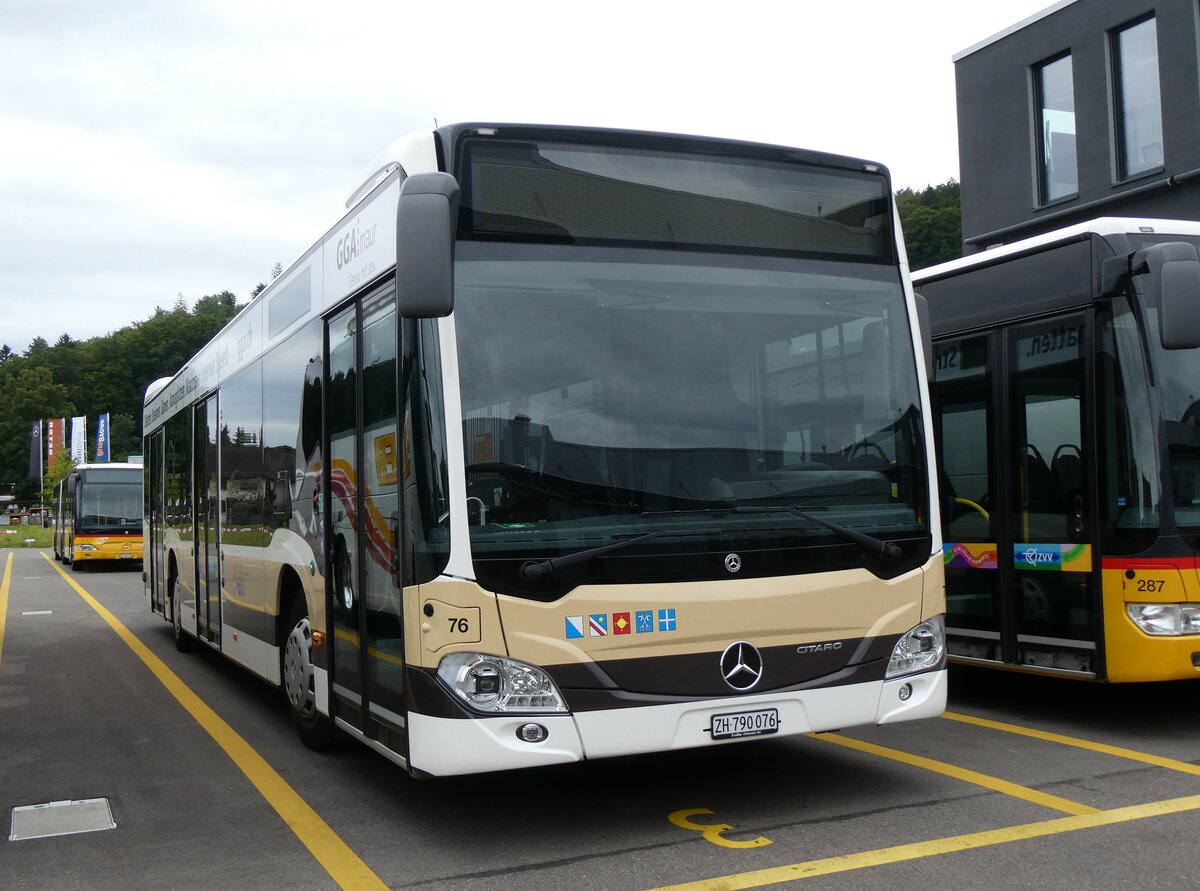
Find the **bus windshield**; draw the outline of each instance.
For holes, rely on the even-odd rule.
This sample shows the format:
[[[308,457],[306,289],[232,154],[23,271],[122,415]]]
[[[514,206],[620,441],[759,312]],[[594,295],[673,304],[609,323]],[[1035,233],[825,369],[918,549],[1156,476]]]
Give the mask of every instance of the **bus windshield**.
[[[754,553],[742,573],[769,575],[871,565],[862,550],[828,528],[786,511],[731,511],[738,507],[796,507],[825,521],[880,539],[912,544],[902,560],[873,568],[885,575],[922,564],[928,555],[926,485],[919,395],[912,341],[899,272],[888,265],[610,247],[462,242],[457,252],[455,310],[472,550],[479,580],[498,589],[527,594],[517,572],[524,561],[549,558],[657,531],[652,543],[622,548],[608,559],[582,562],[572,569],[572,583],[729,577],[721,561],[729,552]]]
[[[87,481],[78,489],[76,533],[107,533],[141,531],[143,509],[141,483],[137,482],[101,482]]]
[[[1160,339],[1157,300],[1143,290],[1140,294],[1145,314],[1146,340],[1149,346],[1154,370],[1154,380],[1163,412],[1170,491],[1170,502],[1176,527],[1191,539],[1193,547],[1200,547],[1200,350],[1192,349],[1169,350],[1162,347]],[[1156,241],[1185,241],[1200,246],[1200,238],[1180,236],[1134,237],[1130,238],[1136,247],[1144,247]],[[1133,279],[1140,286],[1139,276]]]

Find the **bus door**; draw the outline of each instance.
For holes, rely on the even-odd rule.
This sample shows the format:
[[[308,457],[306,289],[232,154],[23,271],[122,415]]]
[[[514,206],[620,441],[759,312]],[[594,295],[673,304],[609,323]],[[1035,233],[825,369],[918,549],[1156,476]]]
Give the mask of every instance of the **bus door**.
[[[943,509],[950,651],[954,656],[1054,670],[1094,673],[1097,669],[1099,582],[1093,567],[1096,529],[1091,502],[1087,379],[1090,326],[1087,316],[1074,314],[939,342],[935,351],[935,379]]]
[[[1009,502],[1006,520],[1012,547],[1011,618],[1015,627],[1017,663],[1040,668],[1093,673],[1098,670],[1097,651],[1100,594],[1099,575],[1094,573],[1093,556],[1098,550],[1089,471],[1090,462],[1087,383],[1089,379],[1091,330],[1086,315],[1073,313],[1006,330],[1008,367],[1007,396],[1009,407],[1008,426]]]
[[[389,748],[403,754],[406,723],[401,595],[396,583],[399,506],[397,320],[393,289],[386,289],[367,296],[329,321],[327,331],[328,344],[326,417],[329,496],[326,500],[325,525],[330,531],[326,577],[331,587],[329,610],[333,642],[331,671],[334,715]]]
[[[145,516],[149,518],[147,537],[144,542],[145,552],[145,567],[148,572],[152,610],[166,616],[165,599],[165,548],[164,544],[165,522],[164,493],[164,453],[165,431],[160,429],[151,436],[148,453],[145,457],[148,467],[148,475],[144,495],[146,506]]]
[[[200,638],[219,645],[221,627],[219,530],[221,506],[219,488],[218,430],[219,420],[217,393],[194,408],[194,493],[196,525],[194,539],[195,546],[197,631]]]

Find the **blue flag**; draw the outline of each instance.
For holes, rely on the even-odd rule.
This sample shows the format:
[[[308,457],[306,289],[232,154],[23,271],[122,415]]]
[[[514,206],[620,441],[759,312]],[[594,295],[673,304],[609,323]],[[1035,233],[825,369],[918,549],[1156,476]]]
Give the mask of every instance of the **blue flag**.
[[[109,414],[106,412],[99,415],[97,426],[97,443],[95,453],[95,460],[98,462],[110,462],[110,443]]]

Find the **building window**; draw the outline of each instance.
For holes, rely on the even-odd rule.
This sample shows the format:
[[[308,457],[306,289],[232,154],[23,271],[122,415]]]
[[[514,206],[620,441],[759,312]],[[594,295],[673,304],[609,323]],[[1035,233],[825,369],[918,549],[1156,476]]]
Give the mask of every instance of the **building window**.
[[[1156,20],[1150,17],[1111,33],[1111,46],[1115,84],[1115,120],[1118,179],[1126,179],[1164,166]]]
[[[1078,172],[1076,150],[1076,134],[1071,55],[1067,54],[1043,63],[1034,69],[1035,101],[1041,112],[1038,123],[1039,197],[1042,204],[1078,193]]]

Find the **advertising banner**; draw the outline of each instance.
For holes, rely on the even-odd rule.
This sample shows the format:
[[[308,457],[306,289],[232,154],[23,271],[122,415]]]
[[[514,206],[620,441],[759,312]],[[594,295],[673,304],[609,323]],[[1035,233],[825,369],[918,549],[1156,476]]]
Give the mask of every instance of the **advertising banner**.
[[[47,466],[52,465],[55,457],[65,450],[65,419],[60,418],[47,420],[46,443],[46,450]]]
[[[30,437],[29,468],[29,476],[34,479],[41,480],[42,474],[42,451],[41,420],[33,422]]]
[[[97,427],[97,440],[94,460],[97,462],[110,462],[110,444],[109,415],[106,411],[98,416]]]
[[[85,463],[86,459],[86,416],[71,418],[71,457],[76,464]]]

